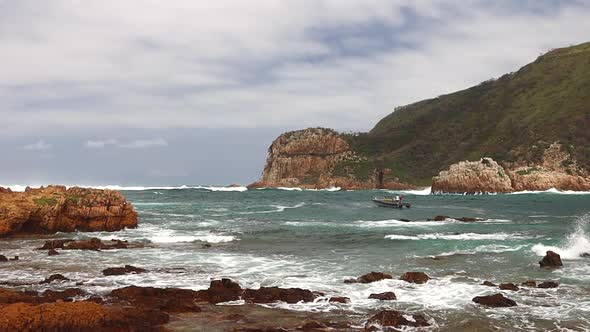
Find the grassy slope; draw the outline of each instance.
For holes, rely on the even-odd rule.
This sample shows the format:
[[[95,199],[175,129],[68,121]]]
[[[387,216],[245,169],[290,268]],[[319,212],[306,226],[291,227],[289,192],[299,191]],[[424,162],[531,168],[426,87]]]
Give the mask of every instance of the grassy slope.
[[[582,166],[590,169],[590,42],[572,47],[554,50],[540,57],[534,62],[522,68],[518,72],[505,75],[497,80],[485,82],[469,89],[403,107],[383,119],[368,133],[355,136],[346,136],[351,145],[362,154],[369,157],[374,164],[391,168],[400,179],[417,184],[429,184],[432,176],[453,163],[463,160],[475,160],[487,155],[502,162],[533,161],[539,158],[544,148],[555,141],[572,146],[576,158]]]

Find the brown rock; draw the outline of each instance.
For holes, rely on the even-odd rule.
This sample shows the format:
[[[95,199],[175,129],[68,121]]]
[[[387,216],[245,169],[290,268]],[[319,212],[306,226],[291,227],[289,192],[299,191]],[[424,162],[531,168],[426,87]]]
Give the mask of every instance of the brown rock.
[[[502,290],[506,290],[517,291],[519,290],[518,286],[512,283],[502,283],[504,284],[500,284],[499,288]]]
[[[78,241],[70,242],[64,245],[63,250],[92,250],[97,251],[101,250],[118,249],[125,249],[129,247],[126,241],[116,240],[111,240],[106,243],[97,238],[92,238],[88,240],[82,240]]]
[[[444,221],[448,219],[452,219],[448,216],[438,215],[434,217],[434,219],[429,220],[431,221]]]
[[[392,292],[383,292],[385,293],[370,294],[369,299],[386,300],[395,300],[397,299],[395,294]]]
[[[48,256],[52,256],[59,255],[59,251],[58,253],[55,249],[50,249],[48,252]]]
[[[200,298],[214,304],[219,303],[239,300],[241,296],[244,291],[239,284],[227,278],[224,278],[220,280],[211,280],[210,286],[208,290],[199,292]]]
[[[308,330],[323,329],[327,327],[324,323],[319,322],[315,321],[310,321],[308,322],[307,322],[299,328],[299,330],[308,331]]]
[[[0,255],[0,262],[7,262],[8,260],[8,258],[6,256],[2,255]]]
[[[472,194],[490,192],[498,193],[513,192],[511,180],[502,166],[490,158],[483,158],[479,161],[472,161],[474,162],[464,161],[451,165],[449,169],[441,172],[432,181],[432,193],[465,193]]]
[[[86,231],[116,231],[125,228],[132,228],[137,226],[137,214],[123,196],[116,191],[79,188],[75,187],[67,189],[62,186],[49,186],[41,189],[29,189],[24,192],[10,192],[4,191],[0,192],[0,237],[5,237],[17,234],[41,234],[61,232]]]
[[[391,275],[380,272],[371,272],[369,273],[361,276],[355,279],[350,279],[343,281],[346,283],[370,283],[386,279],[392,279]]]
[[[57,248],[62,249],[64,248],[64,245],[70,242],[71,242],[75,241],[71,239],[59,239],[55,240],[47,240],[42,247],[36,249],[38,250],[57,249]]]
[[[69,279],[64,276],[60,274],[54,274],[39,283],[41,284],[44,284],[53,282],[54,281],[61,281],[61,282],[65,281],[69,281],[71,279]]]
[[[470,217],[463,217],[459,218],[455,218],[455,220],[463,222],[471,222],[484,221],[485,219]]]
[[[423,272],[405,272],[400,278],[400,280],[404,280],[404,281],[412,283],[421,284],[426,283],[430,278],[428,275]]]
[[[537,286],[539,288],[557,288],[559,286],[558,283],[551,281],[547,281],[542,283]]]
[[[108,268],[102,271],[105,276],[119,275],[130,274],[130,273],[137,274],[147,272],[147,270],[129,265],[125,265],[124,267],[118,267]]]
[[[473,302],[486,306],[495,307],[508,307],[517,306],[516,302],[508,298],[504,297],[502,293],[496,293],[498,294],[483,296],[479,296],[472,299]]]
[[[242,296],[247,302],[258,303],[270,303],[278,301],[282,301],[287,303],[312,302],[315,298],[314,294],[308,290],[297,288],[290,288],[286,289],[275,287],[262,287],[256,290],[250,289],[245,290]]]
[[[530,280],[523,282],[522,285],[523,286],[534,288],[538,287],[537,286],[536,283],[537,282],[533,280]]]
[[[329,302],[334,303],[349,303],[350,301],[351,300],[347,297],[330,297],[329,300]]]
[[[169,312],[199,312],[202,310],[195,304],[195,300],[198,299],[198,292],[186,289],[170,288],[165,289],[150,287],[145,287],[129,286],[122,288],[116,289],[111,292],[110,296],[119,300],[125,301],[136,307],[147,309],[152,309],[161,310]]]
[[[419,315],[413,315],[414,321],[411,321],[404,317],[405,313],[399,311],[391,310],[383,310],[370,318],[365,325],[365,330],[370,332],[373,327],[401,327],[405,326],[418,327],[428,326],[430,325],[423,316]]]
[[[497,285],[489,281],[485,281],[481,284],[485,286],[496,287]]]
[[[540,267],[545,268],[558,268],[563,266],[563,264],[561,260],[560,255],[552,251],[547,251],[545,256],[540,262],[539,260]]]

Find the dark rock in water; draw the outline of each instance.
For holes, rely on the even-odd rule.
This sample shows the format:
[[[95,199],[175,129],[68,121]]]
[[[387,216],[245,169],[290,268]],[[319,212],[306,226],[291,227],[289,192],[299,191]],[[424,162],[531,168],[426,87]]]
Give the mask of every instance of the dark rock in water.
[[[404,326],[419,327],[429,326],[430,325],[425,318],[421,315],[414,314],[413,317],[414,321],[409,320],[405,317],[406,313],[394,310],[383,310],[370,318],[365,325],[365,331],[371,331],[375,328],[386,327],[400,327]]]
[[[329,302],[334,303],[349,303],[350,301],[351,300],[347,297],[330,297]]]
[[[58,300],[69,302],[73,301],[73,298],[85,295],[87,294],[84,291],[78,288],[68,288],[68,289],[61,291],[48,290],[44,291],[41,295],[44,299],[45,302],[54,302]]]
[[[59,239],[55,240],[47,240],[42,247],[36,249],[38,250],[42,250],[55,249],[60,248],[58,249],[63,249],[65,244],[69,243],[70,242],[74,242],[74,240],[70,239]]]
[[[2,255],[0,255],[0,262],[4,262],[8,261],[8,258],[6,256]]]
[[[485,306],[496,307],[508,307],[517,306],[516,302],[508,298],[504,297],[502,293],[498,293],[493,295],[473,297],[472,301]]]
[[[19,256],[13,256],[15,257],[8,259],[11,261],[15,261],[19,260]]]
[[[524,282],[520,285],[528,287],[535,288],[537,287],[536,283],[537,282],[533,280],[529,280]]]
[[[166,289],[150,287],[145,287],[130,286],[113,290],[110,294],[111,297],[120,300],[125,301],[135,307],[147,309],[152,309],[161,310],[169,312],[200,312],[201,308],[194,303],[198,296],[198,292],[189,289],[167,288]]]
[[[314,321],[309,321],[311,322],[307,322],[300,327],[299,330],[303,330],[304,331],[318,329],[323,329],[327,327],[326,324],[320,322]]]
[[[52,249],[48,250],[48,256],[52,256],[59,255],[59,251],[58,253],[55,249]]]
[[[65,250],[93,250],[95,251],[113,249],[125,249],[129,247],[126,241],[116,240],[111,240],[106,243],[97,238],[90,238],[92,239],[70,242],[62,247]]]
[[[585,258],[590,258],[590,253],[583,253],[579,256]]]
[[[243,292],[243,290],[239,284],[227,278],[224,278],[220,280],[211,280],[210,286],[208,290],[199,292],[202,298],[208,302],[213,304],[231,301],[239,300]]]
[[[481,218],[465,217],[460,217],[462,218],[457,218],[454,220],[465,222],[472,222],[482,221],[486,220]]]
[[[270,303],[278,301],[282,301],[291,304],[301,302],[312,302],[315,298],[312,292],[308,290],[297,288],[290,288],[286,289],[275,287],[262,287],[259,289],[246,289],[241,297],[248,302],[255,303]]]
[[[383,293],[376,293],[370,294],[369,299],[385,300],[389,301],[390,300],[395,300],[397,299],[395,293],[391,292],[385,292]]]
[[[539,288],[556,288],[560,285],[558,283],[551,281],[547,281],[542,283],[537,286]]]
[[[497,285],[489,281],[485,281],[481,284],[485,286],[496,287]]]
[[[400,221],[405,222],[411,222],[411,220],[407,219],[400,219]]]
[[[122,275],[132,273],[137,274],[147,272],[147,270],[129,265],[125,265],[124,267],[118,267],[108,268],[102,271],[105,276],[120,275]]]
[[[405,272],[400,278],[400,280],[404,280],[404,281],[412,283],[421,284],[426,283],[430,278],[428,275],[423,272]]]
[[[545,268],[558,268],[563,266],[563,264],[561,260],[560,255],[552,251],[547,251],[545,256],[540,262],[539,260],[540,267]]]
[[[391,275],[380,272],[371,272],[367,274],[366,274],[355,279],[350,279],[343,281],[346,283],[370,283],[386,279],[392,279]]]
[[[206,243],[202,245],[201,248],[205,249],[210,248],[211,248],[212,245],[208,243]]]
[[[448,219],[452,219],[448,216],[438,215],[439,216],[435,216],[434,219],[428,219],[428,221],[444,221]]]
[[[517,291],[519,290],[518,286],[512,283],[502,283],[504,284],[500,284],[499,288],[502,290],[506,290]]]
[[[53,282],[54,281],[69,281],[70,279],[60,274],[54,274],[39,283],[41,284],[44,284]]]

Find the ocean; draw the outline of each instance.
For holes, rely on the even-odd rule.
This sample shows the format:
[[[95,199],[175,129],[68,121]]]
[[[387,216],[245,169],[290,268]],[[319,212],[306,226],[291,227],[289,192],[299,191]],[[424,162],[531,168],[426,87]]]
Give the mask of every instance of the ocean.
[[[72,287],[71,283],[30,286],[51,274],[62,273],[73,280],[85,282],[80,287],[93,293],[105,294],[113,289],[129,285],[206,289],[212,278],[229,277],[244,287],[255,288],[262,286],[297,287],[323,292],[327,296],[312,303],[298,304],[277,303],[268,306],[300,311],[335,313],[348,316],[360,325],[373,313],[381,309],[393,309],[424,314],[433,325],[432,330],[460,331],[481,330],[528,331],[535,330],[590,331],[590,258],[581,256],[590,252],[590,195],[552,191],[499,195],[428,195],[428,191],[399,191],[413,207],[403,210],[376,207],[371,201],[372,196],[389,195],[389,191],[290,190],[217,187],[145,188],[119,188],[139,213],[139,228],[119,232],[59,234],[34,238],[4,239],[0,242],[0,253],[7,256],[20,255],[20,260],[0,270],[0,279],[16,287],[39,290]],[[100,252],[69,251],[57,256],[47,256],[47,252],[31,250],[51,238],[85,238],[89,237],[114,238],[145,243],[145,248],[104,251]],[[522,288],[518,291],[503,291],[480,284],[486,280],[497,284],[511,282],[519,285],[526,280],[556,281],[561,285],[554,289]],[[519,306],[508,308],[484,308],[472,302],[472,297],[500,292],[516,301]],[[344,280],[362,275],[373,270],[393,274],[394,279],[367,284],[344,284]],[[104,277],[101,269],[129,264],[150,270],[147,274]],[[540,269],[538,262],[548,249],[558,252],[564,261],[564,268],[553,270]],[[418,286],[397,279],[406,271],[423,271],[433,279]],[[427,221],[437,215],[483,218],[487,220],[471,223],[452,221]],[[398,296],[396,301],[368,300],[369,294],[392,291]],[[331,296],[350,297],[350,303],[331,303],[326,300]]]

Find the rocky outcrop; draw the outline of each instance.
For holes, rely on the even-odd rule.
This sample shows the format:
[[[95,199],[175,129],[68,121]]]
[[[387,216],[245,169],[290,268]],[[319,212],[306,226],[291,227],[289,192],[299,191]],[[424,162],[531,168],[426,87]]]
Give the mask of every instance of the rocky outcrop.
[[[384,188],[399,189],[414,188],[414,186],[398,182],[395,178],[390,177],[391,170],[367,167],[359,174],[346,168],[352,165],[367,164],[367,158],[360,156],[353,150],[342,136],[333,130],[321,128],[309,128],[309,129],[287,132],[275,139],[269,148],[265,166],[260,180],[248,186],[250,188],[279,187],[296,187],[308,189],[318,189],[334,187],[339,187],[345,189],[365,189]]]
[[[348,283],[370,283],[386,279],[392,279],[392,275],[380,272],[373,272],[375,271],[371,272],[354,279],[348,279],[343,282]]]
[[[421,315],[417,314],[411,315],[412,321],[405,317],[411,316],[406,313],[394,310],[383,310],[370,318],[365,325],[365,331],[378,331],[385,327],[401,328],[405,326],[410,327],[421,327],[430,326],[427,320]]]
[[[142,273],[147,272],[147,270],[129,265],[125,265],[124,267],[114,267],[105,269],[102,271],[105,276],[121,275],[128,274],[138,274]]]
[[[438,176],[434,177],[432,183],[432,193],[465,193],[470,194],[491,192],[500,193],[529,190],[534,191],[542,191],[554,188],[559,190],[590,191],[590,177],[587,171],[580,167],[570,154],[565,151],[560,144],[554,143],[545,150],[539,163],[523,165],[523,162],[503,165],[499,164],[490,158],[483,158],[479,161],[464,161],[451,165],[449,169],[440,172]]]
[[[545,257],[540,261],[539,262],[541,268],[559,268],[563,266],[563,264],[560,255],[552,251],[547,251]]]
[[[516,302],[508,298],[504,297],[502,293],[496,293],[498,294],[483,296],[479,296],[472,299],[472,301],[481,305],[492,307],[508,307],[517,306]]]
[[[428,275],[423,272],[405,272],[400,278],[400,280],[403,280],[410,283],[421,284],[426,283],[430,278]]]
[[[74,187],[67,189],[62,186],[49,186],[44,188],[34,189],[27,188],[23,193],[5,190],[0,191],[0,237],[22,234],[43,234],[59,232],[86,231],[116,231],[125,228],[133,228],[137,226],[137,215],[132,206],[120,193],[110,190],[100,190]]]
[[[376,293],[370,294],[369,299],[375,299],[385,301],[397,300],[395,293],[391,292],[385,292],[383,293]]]

